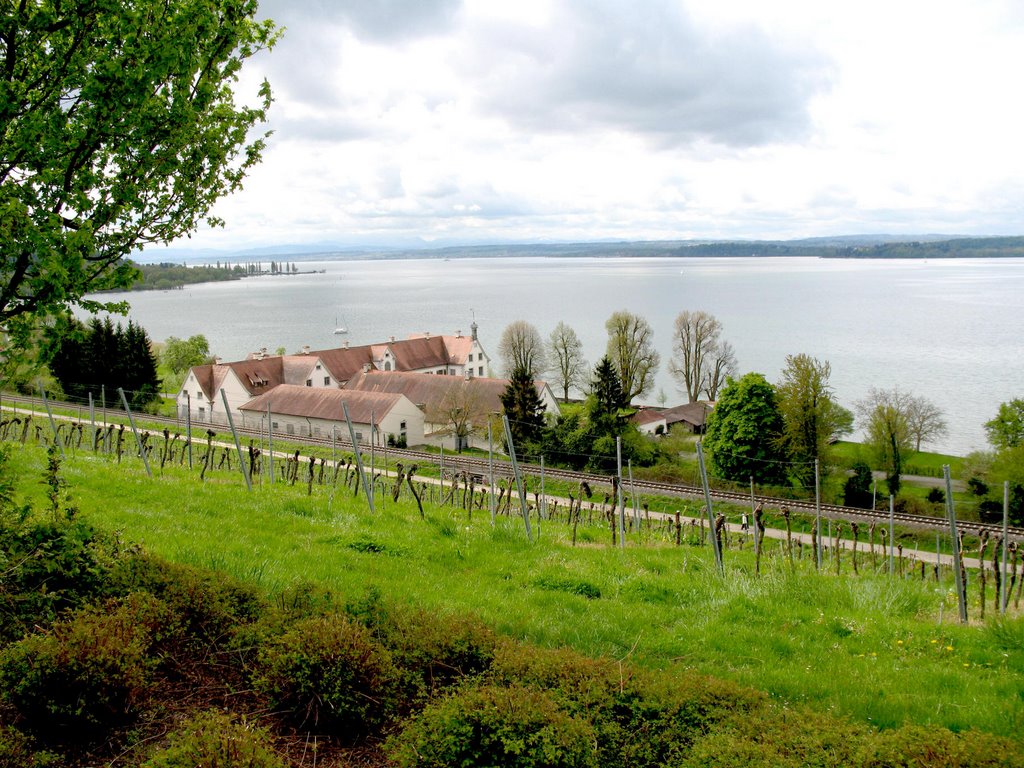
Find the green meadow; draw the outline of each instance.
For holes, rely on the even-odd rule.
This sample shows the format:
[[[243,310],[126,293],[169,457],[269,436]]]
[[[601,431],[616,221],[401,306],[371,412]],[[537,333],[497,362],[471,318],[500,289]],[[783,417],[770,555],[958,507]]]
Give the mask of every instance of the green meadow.
[[[1008,616],[999,617],[990,597],[985,621],[973,589],[970,625],[959,625],[951,576],[944,574],[942,580],[888,577],[882,556],[874,564],[864,551],[857,576],[845,561],[838,576],[828,567],[818,574],[808,558],[790,560],[778,542],[765,549],[758,576],[750,543],[724,551],[724,573],[717,572],[711,549],[684,530],[683,544],[676,547],[672,530],[658,526],[629,533],[626,548],[613,547],[607,524],[580,525],[573,545],[571,529],[565,523],[531,519],[532,542],[521,517],[500,515],[492,526],[489,511],[424,503],[424,516],[405,490],[397,502],[378,494],[375,514],[346,486],[259,484],[248,493],[238,471],[219,470],[202,480],[178,466],[148,477],[138,459],[117,460],[80,452],[63,462],[64,491],[83,519],[168,560],[229,574],[278,595],[301,585],[323,586],[349,602],[375,597],[436,612],[470,614],[507,637],[656,668],[691,670],[754,687],[784,706],[798,705],[884,729],[910,724],[1015,737],[1024,725],[1024,622],[1011,599]],[[21,495],[44,508],[43,449],[20,446],[11,453]]]

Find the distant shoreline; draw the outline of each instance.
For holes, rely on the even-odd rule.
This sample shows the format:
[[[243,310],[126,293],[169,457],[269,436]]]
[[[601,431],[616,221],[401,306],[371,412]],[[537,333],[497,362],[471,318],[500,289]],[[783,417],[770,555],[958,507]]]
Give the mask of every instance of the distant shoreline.
[[[894,239],[877,236],[860,238],[819,238],[789,241],[650,241],[548,244],[510,244],[451,246],[436,248],[332,249],[303,250],[303,246],[296,246],[294,251],[267,249],[258,253],[250,252],[227,256],[223,253],[184,257],[182,261],[191,262],[190,266],[207,265],[227,259],[233,262],[268,263],[278,259],[300,262],[323,260],[369,260],[503,258],[753,258],[792,257],[838,259],[893,259],[1024,258],[1024,236],[967,238],[959,237],[924,236],[920,239]],[[162,252],[161,262],[168,262],[168,253]]]

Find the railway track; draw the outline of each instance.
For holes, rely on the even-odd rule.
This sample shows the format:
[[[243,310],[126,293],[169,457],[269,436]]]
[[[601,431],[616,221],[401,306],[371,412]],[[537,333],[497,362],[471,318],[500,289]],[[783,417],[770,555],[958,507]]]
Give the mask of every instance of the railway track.
[[[871,522],[889,522],[889,512],[826,504],[816,505],[814,501],[784,498],[718,489],[710,489],[711,500],[746,506],[760,504],[769,509],[787,508],[792,511],[813,515],[819,513],[824,519]],[[490,477],[491,462],[479,458],[389,447],[380,447],[377,454],[420,464],[442,465],[445,473],[468,472],[482,478]],[[538,477],[543,473],[545,478],[562,480],[578,485],[585,483],[592,488],[612,488],[613,476],[548,467],[520,462],[519,467],[523,474]],[[702,486],[634,479],[631,484],[624,480],[624,492],[704,501]],[[924,529],[948,531],[949,522],[944,518],[895,513],[892,519],[901,525]],[[352,443],[346,439],[291,435],[278,435],[279,439],[292,443],[353,451]],[[0,404],[3,408],[20,406],[38,413],[43,407],[42,399],[3,392]],[[146,414],[133,414],[136,419],[181,431],[185,429],[185,420]],[[998,524],[959,521],[959,525],[973,533],[985,531],[994,536],[1002,536],[1002,526]],[[513,475],[511,464],[503,459],[493,459],[495,479],[510,479]],[[64,402],[53,402],[51,407],[65,411],[69,409],[78,411],[78,421],[88,421],[88,407]],[[239,436],[261,441],[268,437],[263,430],[235,425]],[[227,425],[199,423],[192,423],[193,438],[213,427],[222,432],[228,429]],[[1011,526],[1008,530],[1008,538],[1024,543],[1024,527]],[[125,418],[123,409],[107,406],[104,415]]]

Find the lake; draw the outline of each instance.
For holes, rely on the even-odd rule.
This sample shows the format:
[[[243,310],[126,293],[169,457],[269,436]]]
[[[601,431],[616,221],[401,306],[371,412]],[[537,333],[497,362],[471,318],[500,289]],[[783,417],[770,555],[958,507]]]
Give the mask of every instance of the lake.
[[[961,454],[986,447],[983,423],[993,417],[1000,403],[1024,394],[1024,259],[848,260],[805,258],[514,258],[302,261],[298,267],[324,273],[257,277],[159,292],[136,292],[103,297],[132,303],[130,317],[143,326],[154,341],[203,333],[215,354],[232,361],[260,348],[298,350],[304,345],[317,349],[336,346],[346,337],[353,346],[419,333],[467,333],[475,316],[482,342],[498,368],[495,350],[503,328],[512,320],[528,319],[545,338],[560,320],[569,323],[581,337],[591,366],[602,356],[607,338],[604,323],[613,311],[627,309],[650,321],[662,360],[655,386],[644,401],[655,404],[662,389],[670,405],[686,401],[668,372],[675,315],[684,309],[711,311],[723,324],[723,336],[733,344],[741,372],[758,371],[777,382],[787,354],[806,353],[831,363],[835,397],[849,409],[872,388],[898,388],[929,398],[944,411],[950,432],[928,449]],[[332,334],[338,323],[350,329],[347,337]]]

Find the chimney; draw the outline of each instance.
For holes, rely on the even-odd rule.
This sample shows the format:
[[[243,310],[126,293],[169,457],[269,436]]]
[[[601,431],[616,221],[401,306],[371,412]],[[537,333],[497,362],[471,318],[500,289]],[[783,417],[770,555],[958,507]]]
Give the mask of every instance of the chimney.
[[[430,337],[430,333],[431,332],[428,331],[424,332],[424,337],[425,339],[429,339]]]
[[[390,343],[394,343],[396,339],[395,336],[391,335],[393,336],[389,336],[389,341]]]
[[[461,329],[455,331],[455,338],[461,338],[462,336]]]
[[[311,349],[309,345],[303,345],[301,349],[301,354],[306,355],[310,354],[310,349]]]
[[[222,358],[219,356],[215,356],[214,359],[214,365],[218,365],[222,364]]]
[[[349,342],[346,338],[343,343],[343,347],[344,349],[348,349],[349,347]]]

